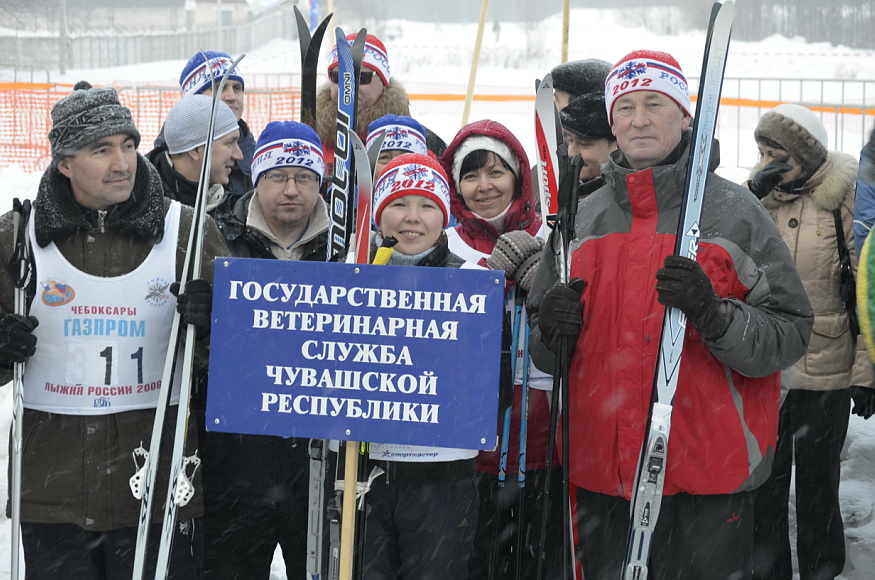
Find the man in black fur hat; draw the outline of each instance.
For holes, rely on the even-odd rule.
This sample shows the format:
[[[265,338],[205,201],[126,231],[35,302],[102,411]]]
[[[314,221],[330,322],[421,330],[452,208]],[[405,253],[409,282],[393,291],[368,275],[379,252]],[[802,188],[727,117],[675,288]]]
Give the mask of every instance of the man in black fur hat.
[[[604,89],[605,80],[612,67],[608,62],[595,59],[589,59],[555,67],[554,71],[566,65],[574,65],[574,90],[579,91],[578,95],[560,111],[560,117],[564,142],[568,149],[569,158],[579,153],[583,162],[579,178],[578,196],[582,197],[596,190],[604,184],[601,174],[601,165],[609,160],[611,152],[617,149],[617,143],[610,126],[605,106]],[[561,93],[563,89],[554,89],[554,99]],[[563,69],[559,79],[565,81],[565,70]]]

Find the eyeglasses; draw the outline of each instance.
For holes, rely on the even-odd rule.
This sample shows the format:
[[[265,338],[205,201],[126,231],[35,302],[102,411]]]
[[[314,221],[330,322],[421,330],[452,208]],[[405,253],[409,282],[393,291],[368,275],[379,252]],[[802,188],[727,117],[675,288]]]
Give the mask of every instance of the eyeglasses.
[[[371,71],[361,71],[359,77],[359,85],[367,85],[371,83],[374,77],[375,73]],[[339,71],[336,69],[334,69],[329,72],[329,79],[331,83],[337,84],[339,79]]]
[[[293,180],[298,189],[304,189],[311,188],[318,185],[320,181],[318,176],[311,172],[299,173],[295,175],[287,175],[280,171],[273,171],[264,175],[264,179],[271,185],[285,187],[289,180]]]

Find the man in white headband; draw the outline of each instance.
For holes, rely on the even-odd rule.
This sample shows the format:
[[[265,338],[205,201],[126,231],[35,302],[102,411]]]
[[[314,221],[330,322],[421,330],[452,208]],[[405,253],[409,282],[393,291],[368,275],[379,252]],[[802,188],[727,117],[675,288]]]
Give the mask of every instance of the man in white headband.
[[[584,576],[595,578],[621,578],[627,551],[631,499],[651,401],[665,305],[684,311],[687,323],[678,377],[661,510],[654,530],[649,562],[650,577],[689,580],[708,578],[752,578],[754,524],[751,491],[767,478],[775,451],[781,372],[804,354],[812,327],[812,309],[791,257],[772,220],[748,189],[708,173],[696,260],[674,254],[689,157],[691,108],[686,80],[676,60],[665,52],[635,51],[619,61],[607,77],[605,88],[606,111],[619,148],[601,168],[606,184],[580,201],[569,257],[571,284],[557,284],[556,260],[542,260],[527,302],[533,316],[530,349],[536,366],[552,372],[560,337],[570,346],[569,407],[569,479],[575,487]]]

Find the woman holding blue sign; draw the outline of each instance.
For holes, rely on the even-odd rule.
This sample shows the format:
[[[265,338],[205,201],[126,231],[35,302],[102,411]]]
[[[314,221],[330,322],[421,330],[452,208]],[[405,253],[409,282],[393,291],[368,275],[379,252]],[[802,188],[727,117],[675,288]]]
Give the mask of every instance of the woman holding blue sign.
[[[478,517],[479,500],[476,481],[477,450],[373,443],[370,447],[371,464],[386,472],[374,479],[367,495],[369,510],[367,516],[363,563],[365,580],[393,580],[403,578],[416,578],[420,580],[443,580],[447,578],[465,578]],[[397,242],[387,264],[394,265],[457,268],[464,267],[465,262],[450,251],[444,230],[450,217],[450,190],[445,172],[437,162],[423,154],[404,154],[389,162],[374,187],[373,218],[378,230],[372,243],[381,247],[385,238],[394,237]]]
[[[518,577],[529,578],[536,576],[540,513],[546,469],[550,414],[548,392],[552,387],[552,378],[532,366],[524,352],[526,334],[522,304],[540,258],[543,242],[538,236],[542,221],[535,209],[535,197],[528,158],[520,142],[506,127],[494,121],[485,120],[469,124],[460,130],[441,158],[442,165],[452,177],[451,208],[460,224],[448,230],[449,248],[464,259],[495,270],[504,270],[507,278],[506,311],[503,338],[505,349],[498,420],[501,443],[497,450],[480,453],[478,459],[478,483],[480,498],[480,517],[468,579],[513,578],[517,566]],[[559,546],[561,518],[557,503],[556,516],[551,521],[545,546]],[[560,555],[546,560],[560,562]],[[558,473],[551,481],[561,483]],[[511,363],[511,350],[516,360]]]

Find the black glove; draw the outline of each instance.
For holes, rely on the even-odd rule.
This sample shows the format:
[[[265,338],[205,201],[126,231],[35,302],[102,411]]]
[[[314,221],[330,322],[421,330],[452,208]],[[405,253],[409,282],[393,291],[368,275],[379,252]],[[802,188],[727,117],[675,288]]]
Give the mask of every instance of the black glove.
[[[205,279],[195,279],[186,283],[185,292],[180,295],[179,291],[180,283],[174,282],[170,287],[170,292],[177,297],[177,310],[182,316],[183,321],[194,326],[196,330],[196,338],[202,338],[209,333],[211,324],[212,296],[212,285]]]
[[[501,235],[495,245],[491,256],[486,259],[487,265],[494,270],[504,270],[507,278],[514,280],[517,285],[527,292],[530,290],[536,269],[541,257],[544,241],[540,238],[534,237],[522,230],[517,230]]]
[[[854,402],[852,413],[866,419],[870,418],[875,412],[875,389],[858,386],[850,386],[851,396]]]
[[[688,320],[705,340],[715,339],[723,335],[728,324],[727,316],[722,306],[722,301],[714,291],[710,280],[698,263],[686,257],[671,254],[664,261],[664,267],[656,272],[658,300],[661,304],[682,310],[686,315]]]
[[[38,325],[37,317],[14,314],[8,314],[0,320],[0,368],[9,369],[16,363],[21,363],[34,354],[37,339],[32,332]]]
[[[792,169],[792,166],[787,163],[789,156],[784,156],[769,163],[761,168],[753,178],[748,183],[748,187],[760,200],[767,195],[780,183],[783,178],[783,174]]]
[[[568,285],[558,284],[550,289],[545,295],[538,312],[538,325],[542,335],[542,340],[546,346],[555,352],[558,346],[559,339],[563,337],[567,339],[567,344],[571,346],[575,344],[580,334],[583,324],[583,313],[581,301],[581,296],[586,286],[586,282],[576,277]]]

